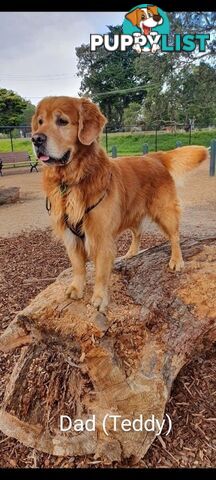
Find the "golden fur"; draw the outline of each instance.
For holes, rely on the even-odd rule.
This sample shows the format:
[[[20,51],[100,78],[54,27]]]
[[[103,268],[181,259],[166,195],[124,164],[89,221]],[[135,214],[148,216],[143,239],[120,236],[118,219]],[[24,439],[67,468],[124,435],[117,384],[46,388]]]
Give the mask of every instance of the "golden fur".
[[[138,253],[144,218],[148,216],[158,224],[171,241],[171,257],[169,265],[172,270],[178,271],[184,266],[179,241],[179,221],[180,209],[173,175],[180,175],[190,170],[207,158],[208,150],[200,146],[181,147],[167,152],[156,152],[140,157],[129,157],[110,159],[98,143],[98,137],[106,121],[97,106],[85,98],[80,99],[67,97],[47,97],[40,102],[32,121],[32,134],[46,134],[47,142],[46,153],[52,157],[56,151],[57,159],[70,149],[70,156],[68,164],[63,166],[53,165],[44,165],[43,178],[44,189],[51,203],[51,216],[56,233],[64,242],[73,267],[73,281],[67,293],[71,298],[81,298],[84,292],[85,280],[85,264],[88,256],[95,262],[96,274],[94,291],[92,302],[100,311],[104,311],[108,304],[108,288],[112,267],[116,252],[115,243],[116,236],[126,229],[131,229],[133,237],[126,258]],[[70,224],[75,224],[84,217],[83,228],[85,235],[85,242],[78,238],[67,228],[63,217],[66,212]],[[104,198],[92,211],[85,215],[86,208],[96,203],[104,193]],[[70,123],[63,126],[58,126],[55,119],[60,115]],[[60,186],[64,182],[69,186],[64,196],[60,192]]]

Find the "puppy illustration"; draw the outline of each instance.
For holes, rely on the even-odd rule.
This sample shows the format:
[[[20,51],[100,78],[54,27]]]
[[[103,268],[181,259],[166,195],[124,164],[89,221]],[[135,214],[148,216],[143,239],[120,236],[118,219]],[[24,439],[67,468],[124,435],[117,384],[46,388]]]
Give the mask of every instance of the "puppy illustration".
[[[144,8],[138,8],[129,13],[124,17],[128,20],[135,26],[139,28],[141,33],[134,33],[135,36],[147,35],[151,34],[151,30],[152,28],[162,24],[163,20],[161,16],[158,11],[158,6],[148,6]],[[153,54],[160,48],[159,45],[154,44],[151,50]],[[135,44],[133,48],[139,53],[141,53],[141,47],[139,44]]]

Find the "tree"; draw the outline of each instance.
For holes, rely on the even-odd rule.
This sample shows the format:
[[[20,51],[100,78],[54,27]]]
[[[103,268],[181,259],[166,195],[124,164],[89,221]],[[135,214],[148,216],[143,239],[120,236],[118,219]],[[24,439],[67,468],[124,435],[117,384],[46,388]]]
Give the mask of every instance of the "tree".
[[[126,264],[120,258],[115,266],[114,289],[114,298],[107,315],[100,315],[88,306],[91,284],[87,282],[87,295],[78,303],[76,299],[66,303],[64,293],[72,274],[69,268],[34,299],[23,311],[19,312],[0,338],[0,349],[3,353],[14,352],[14,369],[8,381],[0,412],[0,428],[3,433],[37,450],[62,457],[82,455],[91,461],[93,456],[101,462],[110,464],[115,461],[131,464],[139,461],[145,454],[158,433],[158,428],[140,431],[136,426],[128,431],[119,424],[115,432],[109,415],[119,415],[119,420],[128,419],[132,422],[142,414],[144,420],[154,417],[162,424],[165,407],[171,393],[171,387],[180,369],[202,350],[209,348],[216,341],[215,295],[215,237],[200,240],[186,239],[183,244],[183,253],[188,265],[181,275],[181,282],[178,275],[171,275],[163,263],[169,252],[166,244],[155,246],[141,252]],[[71,426],[67,434],[59,429],[60,416],[69,414],[73,425],[80,417],[85,423],[94,413],[96,421],[93,427],[78,432]],[[90,279],[93,273],[90,262],[87,267]],[[174,418],[176,429],[178,420],[177,414]]]
[[[153,128],[156,123],[173,122],[184,124],[188,118],[195,118],[195,125],[201,127],[215,124],[216,99],[215,98],[215,77],[216,73],[215,64],[215,43],[213,39],[209,42],[206,54],[200,54],[196,51],[189,54],[183,53],[171,52],[152,56],[144,55],[140,55],[135,62],[135,72],[137,76],[145,76],[149,75],[148,82],[152,87],[148,89],[148,93],[143,102],[143,112],[145,123],[148,128]],[[200,12],[200,14],[193,13],[189,16],[184,13],[177,13],[169,14],[172,30],[171,35],[174,33],[211,33],[214,39],[216,13],[212,12]]]
[[[9,90],[2,88],[0,91],[0,126],[18,126],[20,123],[21,116],[23,112],[27,105],[27,101],[17,94],[11,90]]]
[[[78,75],[82,78],[80,91],[80,95],[87,95],[91,97],[93,101],[97,102],[101,109],[108,119],[109,127],[116,128],[122,124],[123,111],[131,101],[141,102],[146,93],[144,89],[135,93],[131,92],[125,95],[118,94],[118,91],[134,88],[136,86],[145,85],[145,79],[136,78],[134,63],[136,59],[136,53],[129,50],[125,52],[116,51],[112,52],[107,52],[103,46],[94,52],[90,52],[90,44],[84,44],[80,47],[76,48],[76,54],[78,58]],[[121,26],[114,27],[108,26],[109,32],[111,42],[114,34],[121,33]],[[116,94],[111,93],[117,90]]]
[[[215,87],[216,83],[216,70],[210,65],[202,62],[198,65],[191,65],[184,74],[180,74],[181,92],[180,94],[181,102],[189,118],[195,117],[195,126],[202,127],[216,125],[216,91]]]
[[[137,55],[131,48],[123,52],[118,51],[110,52],[101,47],[95,52],[90,52],[89,45],[83,45],[76,49],[78,60],[78,76],[82,78],[80,94],[90,96],[93,101],[97,102],[108,119],[108,126],[112,128],[121,126],[124,118],[132,115],[130,103],[139,103],[145,124],[149,128],[154,128],[155,124],[169,121],[184,124],[188,118],[195,116],[195,124],[201,126],[213,125],[215,121],[216,102],[215,97],[215,74],[216,70],[215,59],[216,31],[215,26],[216,12],[193,12],[189,15],[183,12],[169,13],[171,28],[171,37],[177,33],[183,34],[188,33],[211,33],[211,38],[206,52],[202,54],[196,50],[190,53],[186,52],[174,52]],[[121,26],[109,27],[110,42],[115,33],[121,33]],[[205,93],[208,89],[208,103]]]
[[[215,65],[216,53],[216,12],[199,12],[190,12],[189,16],[187,12],[180,12],[169,14],[172,28],[173,32],[185,34],[186,33],[193,33],[197,34],[210,33],[210,40],[206,52],[200,55],[197,50],[197,49],[189,54],[187,53],[184,54],[184,61],[189,62],[194,61],[201,56],[206,58],[210,62]]]
[[[135,102],[131,102],[124,110],[123,117],[123,122],[125,126],[135,126],[139,124],[140,124],[140,113],[141,107],[139,103]]]
[[[20,123],[21,125],[25,125],[29,126],[31,123],[32,116],[34,115],[36,107],[29,101],[28,100],[26,107],[23,112],[20,118]]]
[[[187,122],[189,118],[194,118],[196,127],[216,126],[216,93],[215,89],[216,77],[216,70],[209,64],[202,62],[198,65],[191,64],[172,74],[167,72],[162,91],[159,86],[149,91],[147,96],[144,100],[141,110],[147,128],[153,128],[156,123],[161,124],[168,121],[183,125]]]

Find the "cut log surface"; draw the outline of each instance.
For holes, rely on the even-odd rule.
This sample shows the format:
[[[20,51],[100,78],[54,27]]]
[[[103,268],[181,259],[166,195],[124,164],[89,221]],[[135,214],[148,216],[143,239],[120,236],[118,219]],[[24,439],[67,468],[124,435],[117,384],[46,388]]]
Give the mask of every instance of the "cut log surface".
[[[71,268],[65,271],[33,300],[12,322],[0,338],[0,349],[5,352],[20,347],[21,354],[7,386],[0,414],[0,429],[7,435],[15,438],[26,445],[48,453],[61,456],[94,454],[95,458],[120,461],[124,459],[131,459],[135,462],[144,456],[156,435],[157,431],[124,431],[121,427],[114,431],[112,418],[107,421],[107,436],[103,428],[103,420],[106,415],[120,415],[122,419],[134,420],[142,415],[144,420],[154,417],[161,422],[165,415],[165,409],[174,379],[180,370],[199,351],[209,348],[216,339],[216,239],[186,240],[182,245],[185,267],[184,272],[175,274],[168,271],[169,248],[166,244],[146,250],[129,260],[117,259],[112,276],[111,301],[107,316],[96,312],[90,303],[93,284],[93,266],[88,263],[87,289],[83,301],[67,300],[65,292],[72,279]],[[94,431],[74,431],[60,432],[60,415],[68,415],[73,421],[80,418],[86,420],[95,415],[96,427]]]
[[[0,205],[8,204],[17,202],[20,198],[20,188],[18,187],[12,187],[6,188],[0,187]]]

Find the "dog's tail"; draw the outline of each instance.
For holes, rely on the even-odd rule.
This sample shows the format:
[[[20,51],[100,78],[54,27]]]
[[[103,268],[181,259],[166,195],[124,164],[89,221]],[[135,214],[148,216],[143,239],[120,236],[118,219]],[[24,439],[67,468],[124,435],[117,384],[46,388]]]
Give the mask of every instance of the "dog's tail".
[[[175,149],[169,151],[163,152],[157,152],[156,156],[163,164],[169,171],[174,178],[180,177],[189,172],[195,168],[204,161],[209,158],[209,149],[202,146],[185,146],[183,147],[179,147]]]

